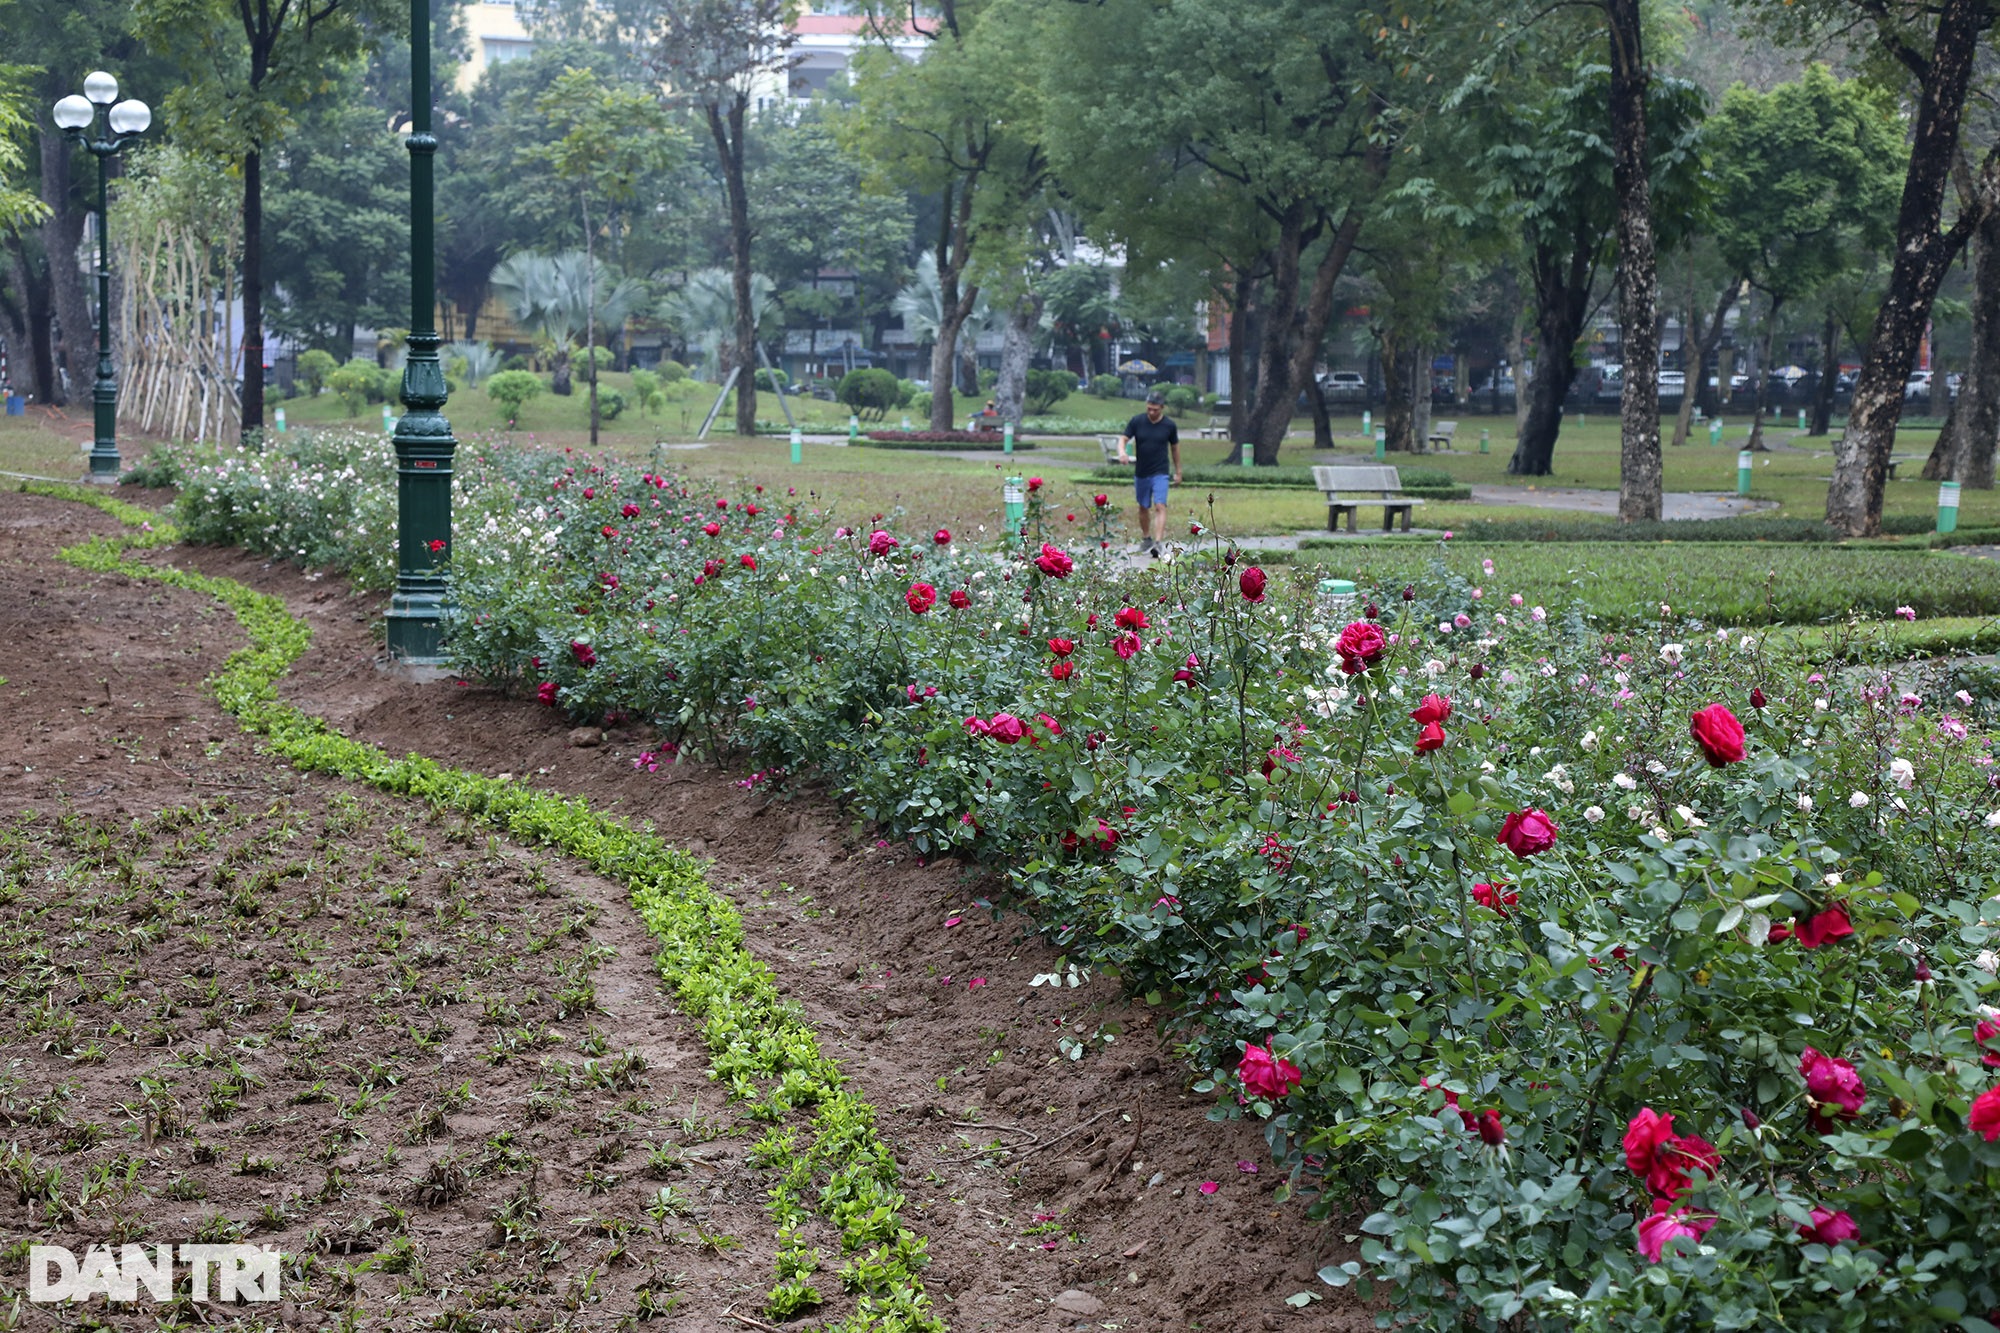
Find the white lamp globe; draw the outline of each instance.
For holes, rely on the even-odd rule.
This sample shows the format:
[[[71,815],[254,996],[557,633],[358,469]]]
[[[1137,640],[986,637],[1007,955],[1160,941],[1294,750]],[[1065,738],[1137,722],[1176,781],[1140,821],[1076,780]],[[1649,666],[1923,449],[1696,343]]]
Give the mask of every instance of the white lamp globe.
[[[128,99],[118,103],[111,108],[108,118],[111,129],[118,134],[139,134],[149,127],[151,119],[150,109],[142,100]]]
[[[90,101],[99,105],[109,105],[117,99],[118,87],[115,77],[106,72],[97,71],[86,76],[84,83],[84,94]]]
[[[53,106],[53,120],[63,130],[79,130],[88,126],[94,118],[95,113],[90,102],[80,95],[71,94],[62,98]]]

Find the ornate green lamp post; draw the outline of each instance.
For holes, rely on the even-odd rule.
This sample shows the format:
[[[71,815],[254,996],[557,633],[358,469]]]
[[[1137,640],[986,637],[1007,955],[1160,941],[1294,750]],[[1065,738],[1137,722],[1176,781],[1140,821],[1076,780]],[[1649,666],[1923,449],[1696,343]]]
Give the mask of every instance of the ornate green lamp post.
[[[89,458],[89,481],[104,484],[116,484],[122,463],[116,443],[117,383],[112,358],[109,323],[109,291],[107,158],[149,128],[152,113],[145,103],[132,99],[118,101],[118,81],[109,73],[98,71],[86,76],[83,94],[63,96],[53,107],[53,120],[70,138],[97,156],[99,167],[98,368],[93,392],[95,435]]]
[[[432,80],[429,0],[411,0],[412,121],[406,145],[411,156],[412,321],[400,398],[405,408],[393,436],[398,472],[398,574],[387,617],[387,644],[394,663],[432,667],[442,662],[440,621],[448,593],[441,567],[451,553],[451,491],[455,442],[442,409],[448,396],[435,327],[435,271],[433,165],[438,142],[431,131]]]

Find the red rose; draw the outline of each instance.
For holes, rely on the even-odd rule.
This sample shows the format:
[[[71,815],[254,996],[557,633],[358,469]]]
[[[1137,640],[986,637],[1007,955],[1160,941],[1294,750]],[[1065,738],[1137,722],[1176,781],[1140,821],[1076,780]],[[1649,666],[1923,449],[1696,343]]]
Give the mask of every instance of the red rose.
[[[1813,1208],[1810,1224],[1801,1224],[1798,1229],[1805,1239],[1829,1246],[1856,1239],[1859,1233],[1857,1224],[1850,1214],[1844,1211],[1835,1211],[1824,1208]]]
[[[1096,507],[1101,508],[1105,507],[1109,504],[1108,495],[1100,493],[1093,496],[1093,503]]]
[[[726,511],[729,507],[729,502],[725,499],[719,498],[714,501],[716,509]]]
[[[634,518],[640,515],[640,508],[634,503],[628,502],[622,506],[621,511],[622,516],[626,518]]]
[[[1336,650],[1341,658],[1341,669],[1348,675],[1360,674],[1380,661],[1386,651],[1387,641],[1383,631],[1375,624],[1366,620],[1349,623],[1342,631],[1336,643]]]
[[[1549,849],[1555,844],[1559,830],[1545,812],[1537,807],[1522,811],[1511,812],[1507,815],[1497,841],[1519,858],[1526,859]]]
[[[900,544],[896,539],[885,531],[877,530],[870,534],[868,548],[871,554],[877,556],[883,556]]]
[[[1303,1082],[1301,1071],[1289,1061],[1275,1055],[1267,1044],[1262,1046],[1247,1046],[1239,1064],[1238,1074],[1247,1092],[1264,1100],[1278,1100],[1287,1096]]]
[[[1745,756],[1745,734],[1741,723],[1725,705],[1714,704],[1691,715],[1690,732],[1711,766],[1720,767],[1743,760]]]
[[[616,540],[619,535],[619,530],[615,527],[611,525],[604,525],[601,529],[601,533],[604,538],[608,540]]]
[[[1755,709],[1761,710],[1766,707],[1768,700],[1760,688],[1753,687],[1749,697],[1750,704]]]
[[[1072,571],[1073,563],[1070,557],[1058,548],[1048,543],[1043,543],[1039,554],[1035,559],[1036,566],[1045,576],[1053,578],[1064,578]]]
[[[1151,628],[1144,612],[1138,608],[1127,605],[1115,614],[1114,623],[1120,630],[1141,630]]]
[[[753,571],[757,570],[757,563],[753,555],[746,553],[740,556],[740,563],[743,568]]]
[[[927,613],[937,602],[937,590],[927,582],[915,582],[907,590],[905,600],[911,612],[920,615]]]
[[[967,609],[971,604],[971,600],[967,591],[963,589],[955,589],[950,593],[949,604],[954,609]]]
[[[1673,1131],[1673,1117],[1655,1112],[1650,1106],[1645,1106],[1630,1119],[1623,1143],[1628,1168],[1643,1179],[1652,1173],[1661,1146],[1675,1138]]]
[[[1052,679],[1059,682],[1067,680],[1074,674],[1075,664],[1066,660],[1059,660],[1051,665],[1049,673]]]
[[[758,515],[761,511],[760,507],[754,504],[748,504],[743,506],[743,511],[747,516],[754,517]]]
[[[1989,1043],[1995,1043],[2000,1037],[2000,1018],[1994,1019],[1983,1019],[1976,1024],[1974,1032],[1975,1044],[1981,1048],[1981,1063],[1987,1067],[2000,1068],[2000,1047],[1988,1049]]]
[[[1244,599],[1253,603],[1261,602],[1264,597],[1267,581],[1266,576],[1260,567],[1252,566],[1242,571],[1239,577],[1239,589]]]
[[[1865,1090],[1859,1075],[1851,1063],[1824,1055],[1809,1045],[1803,1049],[1799,1069],[1805,1080],[1814,1131],[1823,1134],[1833,1131],[1835,1119],[1850,1120],[1858,1114],[1866,1099]]]
[[[1656,1147],[1651,1165],[1645,1177],[1648,1189],[1655,1197],[1675,1201],[1690,1187],[1690,1173],[1697,1168],[1712,1180],[1720,1166],[1720,1155],[1713,1145],[1696,1136],[1673,1136],[1663,1141]]]
[[[2000,1085],[1996,1085],[1973,1100],[1968,1110],[1967,1127],[1974,1132],[1981,1134],[1986,1141],[1992,1142],[2000,1138]]]
[[[712,537],[719,535],[721,528],[718,522],[710,521],[704,525],[702,530],[705,535]]]
[[[1851,936],[1854,932],[1850,919],[1843,906],[1836,903],[1796,925],[1794,932],[1803,948],[1811,949],[1840,938]]]
[[[940,528],[934,533],[933,542],[939,546],[948,546],[952,539],[951,534],[948,529]]]
[[[1036,719],[1054,736],[1059,737],[1063,734],[1063,729],[1058,720],[1044,712],[1037,712]]]
[[[1452,704],[1448,698],[1432,693],[1423,696],[1417,709],[1410,714],[1411,719],[1421,725],[1441,724],[1450,719],[1452,712]]]
[[[1113,642],[1114,651],[1121,660],[1129,660],[1139,652],[1142,646],[1142,641],[1136,633],[1126,632],[1116,636]]]
[[[1020,741],[1027,731],[1021,719],[1008,713],[996,713],[986,725],[985,734],[1005,744],[1013,744]]]
[[[443,552],[446,548],[446,542],[442,539],[433,539],[428,542],[428,548],[431,553],[435,554]]]
[[[1479,1113],[1473,1122],[1479,1136],[1484,1143],[1493,1146],[1504,1144],[1506,1135],[1497,1109],[1490,1108]]]
[[[703,575],[699,578],[712,578],[721,572],[721,565],[719,561],[713,559],[709,559],[704,562]]]
[[[1505,907],[1518,903],[1518,891],[1508,891],[1506,884],[1482,883],[1473,885],[1472,895],[1479,904],[1505,916]]]
[[[1040,477],[1032,477],[1028,479],[1027,486],[1028,491],[1032,493],[1037,491],[1044,485],[1044,479]]]
[[[1652,1263],[1662,1262],[1667,1245],[1677,1239],[1685,1238],[1699,1241],[1713,1226],[1716,1220],[1713,1216],[1698,1217],[1690,1214],[1684,1209],[1669,1210],[1671,1206],[1666,1199],[1655,1199],[1652,1213],[1637,1224],[1637,1249]]]
[[[537,697],[539,702],[545,706],[554,707],[557,701],[558,685],[553,681],[543,681],[537,687]]]
[[[1446,734],[1441,726],[1433,722],[1423,727],[1415,744],[1415,751],[1419,754],[1431,753],[1443,747],[1446,740]]]
[[[586,642],[580,641],[573,641],[570,647],[573,657],[579,666],[586,668],[593,666],[598,659],[592,646]]]
[[[1070,656],[1075,646],[1073,641],[1066,638],[1057,637],[1047,641],[1050,652],[1059,658]]]

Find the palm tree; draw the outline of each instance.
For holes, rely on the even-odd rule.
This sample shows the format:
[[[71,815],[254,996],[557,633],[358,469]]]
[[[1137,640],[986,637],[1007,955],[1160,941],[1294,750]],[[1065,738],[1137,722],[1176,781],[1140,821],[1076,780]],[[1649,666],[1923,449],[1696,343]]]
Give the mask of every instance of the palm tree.
[[[756,348],[735,348],[736,310],[732,272],[718,266],[694,271],[682,288],[667,295],[658,306],[657,314],[709,365],[718,383],[723,377],[724,365],[741,366],[754,375]],[[771,298],[776,285],[762,273],[752,273],[750,282],[752,325],[763,335],[766,323],[779,313]]]
[[[935,344],[943,319],[943,303],[935,251],[927,250],[918,259],[911,282],[902,288],[894,299],[892,308],[903,320],[905,329],[921,348]],[[971,313],[961,327],[956,351],[961,362],[960,377],[966,392],[977,392],[976,346],[979,336],[998,327],[1000,323],[982,292],[976,300]],[[933,385],[934,394],[940,386]]]
[[[617,275],[601,261],[592,265],[580,250],[550,255],[524,251],[508,257],[494,269],[490,281],[493,293],[516,323],[548,351],[552,373],[552,392],[565,395],[571,392],[570,355],[580,340],[589,336],[596,324],[619,326],[644,304],[647,292],[642,282]]]

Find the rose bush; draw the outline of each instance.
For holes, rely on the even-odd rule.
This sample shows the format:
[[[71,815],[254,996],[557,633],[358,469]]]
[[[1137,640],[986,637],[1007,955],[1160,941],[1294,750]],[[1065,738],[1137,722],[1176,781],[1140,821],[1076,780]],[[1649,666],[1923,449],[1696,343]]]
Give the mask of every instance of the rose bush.
[[[1355,1211],[1361,1260],[1321,1270],[1325,1282],[1368,1281],[1391,1317],[1431,1326],[1697,1328],[1881,1328],[2000,1325],[2000,1085],[1983,1059],[2000,1019],[2000,802],[1974,699],[1928,668],[1831,672],[1768,638],[1658,613],[1647,630],[1604,630],[1552,586],[1511,587],[1504,568],[1377,589],[1360,619],[1329,618],[1300,583],[1269,574],[1251,599],[1242,562],[1210,535],[1207,554],[1141,574],[1106,569],[1088,547],[1042,564],[1039,540],[1000,551],[869,537],[889,529],[661,475],[629,476],[580,459],[496,457],[462,466],[461,524],[453,544],[455,665],[593,720],[614,712],[650,721],[682,748],[767,773],[818,775],[891,836],[991,865],[1068,956],[1110,972],[1161,1013],[1218,1115],[1258,1118],[1290,1196],[1319,1217]],[[295,465],[277,454],[226,457],[182,494],[212,540],[257,540],[257,497]],[[325,496],[331,515],[380,514],[394,475]],[[912,615],[915,585],[952,590],[947,609]],[[370,535],[350,563],[383,558]]]

